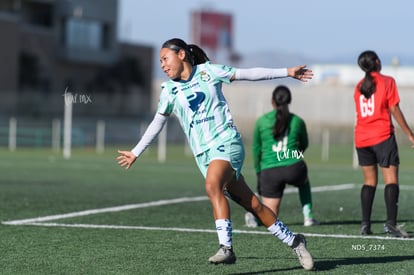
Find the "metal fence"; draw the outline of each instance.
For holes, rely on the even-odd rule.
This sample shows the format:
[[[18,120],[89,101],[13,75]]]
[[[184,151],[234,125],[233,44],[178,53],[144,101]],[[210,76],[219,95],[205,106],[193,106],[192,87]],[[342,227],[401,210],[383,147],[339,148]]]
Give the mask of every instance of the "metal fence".
[[[94,147],[99,146],[99,136],[101,135],[105,146],[116,145],[134,146],[144,132],[152,117],[144,118],[109,118],[105,119],[91,118],[78,118],[74,117],[72,123],[72,147]],[[0,118],[0,147],[8,147],[13,150],[17,148],[26,147],[44,148],[49,147],[53,149],[60,150],[62,146],[63,138],[63,119],[49,119],[17,118],[10,117],[8,118]],[[167,126],[168,134],[168,142],[178,143],[184,141],[184,136],[178,123],[175,119],[170,119]]]

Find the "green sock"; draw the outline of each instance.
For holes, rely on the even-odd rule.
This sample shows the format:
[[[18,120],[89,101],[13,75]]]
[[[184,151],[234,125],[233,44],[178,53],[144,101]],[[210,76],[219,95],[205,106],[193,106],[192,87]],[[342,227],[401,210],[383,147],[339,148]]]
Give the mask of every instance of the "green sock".
[[[305,184],[301,187],[299,189],[299,196],[303,210],[303,214],[305,218],[313,218],[312,207],[312,198],[309,180],[307,180]]]

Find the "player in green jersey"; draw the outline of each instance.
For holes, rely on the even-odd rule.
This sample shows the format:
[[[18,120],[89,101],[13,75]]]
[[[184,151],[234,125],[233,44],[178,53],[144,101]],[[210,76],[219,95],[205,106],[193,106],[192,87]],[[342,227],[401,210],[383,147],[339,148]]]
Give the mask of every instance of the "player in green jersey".
[[[308,177],[307,165],[303,159],[304,153],[308,146],[308,138],[306,126],[304,120],[295,114],[290,112],[288,106],[291,102],[291,93],[289,88],[281,84],[275,88],[272,94],[272,101],[273,110],[263,115],[257,119],[254,130],[253,139],[253,156],[255,169],[258,177],[258,183],[257,190],[262,199],[263,203],[273,211],[278,216],[281,201],[286,184],[292,185],[299,188],[299,196],[302,206],[305,226],[319,225],[319,222],[313,218],[312,207],[312,201],[310,185]],[[250,227],[257,227],[257,221],[248,211],[245,216],[246,225]]]
[[[209,262],[216,264],[220,263],[231,264],[237,260],[232,247],[232,225],[230,217],[230,209],[226,194],[248,211],[254,213],[273,235],[292,248],[296,254],[303,268],[309,270],[313,268],[313,260],[306,248],[306,242],[304,236],[300,234],[293,234],[277,217],[270,209],[263,205],[259,199],[248,186],[241,174],[241,170],[245,154],[240,134],[234,124],[225,98],[222,92],[222,83],[229,83],[236,80],[247,80],[251,81],[290,77],[303,81],[307,81],[312,78],[313,72],[304,65],[290,68],[276,69],[261,68],[239,69],[223,65],[211,64],[205,52],[196,45],[189,45],[181,39],[174,38],[165,42],[160,51],[161,68],[170,79],[161,85],[161,93],[157,113],[138,143],[131,151],[119,151],[118,161],[119,165],[128,169],[156,137],[163,128],[168,117],[173,114],[177,117],[187,138],[199,168],[205,179],[205,189],[212,206],[220,246],[218,252],[209,258]]]

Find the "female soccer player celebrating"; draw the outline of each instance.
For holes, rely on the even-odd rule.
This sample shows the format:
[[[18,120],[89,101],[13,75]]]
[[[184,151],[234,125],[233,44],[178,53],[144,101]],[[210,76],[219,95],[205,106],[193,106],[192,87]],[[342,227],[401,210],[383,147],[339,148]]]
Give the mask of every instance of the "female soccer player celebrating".
[[[175,38],[165,42],[160,51],[161,68],[170,79],[161,85],[162,90],[159,101],[157,113],[138,143],[131,151],[118,151],[118,164],[128,169],[161,131],[169,115],[175,113],[187,138],[197,164],[205,179],[205,189],[212,206],[220,247],[217,253],[209,258],[209,262],[216,264],[220,263],[231,264],[237,260],[232,248],[232,224],[230,218],[230,208],[225,194],[250,212],[257,216],[270,232],[295,251],[303,268],[308,270],[313,268],[313,260],[306,248],[306,242],[304,236],[300,234],[293,234],[277,217],[271,210],[264,206],[247,185],[241,173],[242,166],[245,155],[241,137],[233,122],[227,102],[222,93],[222,83],[229,83],[236,80],[262,80],[289,77],[304,81],[312,78],[313,74],[311,70],[306,69],[305,65],[290,68],[278,69],[255,68],[251,69],[238,69],[223,65],[211,64],[208,57],[202,49],[195,45],[189,45],[180,39]]]
[[[375,51],[363,51],[358,58],[358,65],[365,72],[365,76],[357,85],[354,92],[354,98],[357,116],[355,131],[355,141],[358,158],[364,177],[364,183],[361,190],[361,202],[362,210],[361,235],[372,234],[371,227],[371,214],[372,206],[378,181],[378,164],[381,168],[385,184],[384,195],[387,215],[387,219],[384,225],[384,231],[398,237],[408,237],[408,234],[402,230],[397,225],[397,209],[399,193],[398,171],[399,161],[398,149],[394,133],[394,127],[392,123],[391,114],[408,137],[414,148],[414,136],[406,121],[404,116],[399,106],[400,101],[397,88],[395,81],[392,77],[381,74],[381,62]]]

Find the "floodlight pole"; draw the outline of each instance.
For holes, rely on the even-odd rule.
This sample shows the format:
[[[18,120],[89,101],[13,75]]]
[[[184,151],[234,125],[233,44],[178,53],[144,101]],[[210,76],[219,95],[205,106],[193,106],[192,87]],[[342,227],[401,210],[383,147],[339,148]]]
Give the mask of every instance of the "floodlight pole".
[[[17,138],[17,120],[15,117],[11,117],[9,121],[9,149],[10,151],[14,151],[16,150]]]
[[[60,146],[61,146],[60,142],[61,134],[61,120],[59,119],[53,119],[52,124],[52,149],[57,152],[60,150]]]
[[[98,153],[102,153],[104,152],[105,142],[105,123],[103,120],[99,120],[97,123],[96,128],[96,152]]]
[[[329,160],[330,138],[330,133],[329,129],[324,129],[322,135],[322,142],[321,157],[322,161],[327,161]]]
[[[158,140],[158,162],[163,163],[166,161],[167,156],[167,152],[166,148],[167,146],[167,125],[166,123],[163,129],[159,135]]]
[[[65,91],[64,100],[64,117],[63,148],[63,157],[68,160],[71,156],[71,141],[72,119],[72,113],[73,97],[71,93],[66,93]]]

